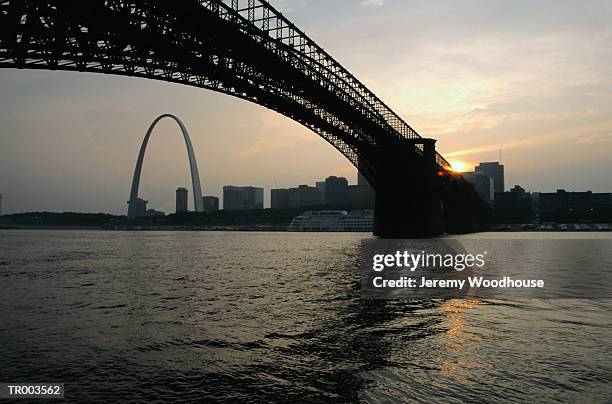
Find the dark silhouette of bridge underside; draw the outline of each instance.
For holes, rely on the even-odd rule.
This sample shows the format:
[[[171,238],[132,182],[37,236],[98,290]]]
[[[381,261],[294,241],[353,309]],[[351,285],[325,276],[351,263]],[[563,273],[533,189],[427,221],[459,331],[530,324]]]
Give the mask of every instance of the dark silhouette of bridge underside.
[[[320,47],[264,0],[159,1],[138,1],[12,0],[0,2],[0,67],[81,71],[133,76],[174,82],[221,92],[257,103],[291,118],[314,131],[334,146],[360,170],[377,192],[375,233],[385,236],[428,236],[438,234],[444,230],[455,232],[473,231],[482,207],[472,189],[460,176],[452,174],[445,159],[438,153],[425,150],[426,145],[417,132]]]

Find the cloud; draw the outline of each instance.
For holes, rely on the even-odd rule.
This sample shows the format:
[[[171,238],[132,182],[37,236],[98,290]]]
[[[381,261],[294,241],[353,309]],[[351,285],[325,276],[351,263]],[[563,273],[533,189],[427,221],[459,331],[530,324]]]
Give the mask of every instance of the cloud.
[[[287,136],[277,135],[279,136],[268,136],[258,139],[251,145],[242,150],[238,151],[237,155],[241,157],[249,156],[261,153],[274,151],[284,149],[293,146],[298,143],[299,139],[295,138],[291,138]]]
[[[360,2],[359,7],[363,9],[368,8],[376,8],[380,7],[384,5],[384,0],[364,0]]]
[[[317,140],[317,135],[293,121],[276,113],[264,112],[259,116],[259,121],[255,126],[250,128],[254,132],[251,136],[254,140],[251,144],[236,152],[239,157],[251,156],[262,153],[268,153],[300,145],[304,145]]]
[[[552,143],[559,140],[556,134],[547,134],[541,136],[503,143],[499,143],[450,152],[442,153],[446,158],[460,156],[477,154],[494,151],[502,149],[504,150],[545,144]]]
[[[448,152],[443,152],[444,157],[453,157],[478,154],[492,151],[531,147],[555,143],[562,141],[572,140],[578,138],[577,143],[594,144],[592,143],[612,142],[612,132],[602,135],[598,133],[591,135],[584,136],[583,134],[602,129],[591,126],[582,128],[571,128],[563,132],[556,131],[537,135],[533,135],[527,138],[469,148]]]
[[[597,133],[582,137],[576,140],[576,143],[581,144],[594,144],[612,142],[612,132],[610,132],[606,134]]]

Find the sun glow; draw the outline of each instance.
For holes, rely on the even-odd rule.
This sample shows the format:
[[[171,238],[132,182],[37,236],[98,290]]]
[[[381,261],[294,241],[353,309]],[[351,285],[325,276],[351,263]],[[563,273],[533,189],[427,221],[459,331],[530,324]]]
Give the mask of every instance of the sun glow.
[[[473,164],[464,161],[458,160],[449,160],[452,169],[456,172],[465,172],[473,169]]]

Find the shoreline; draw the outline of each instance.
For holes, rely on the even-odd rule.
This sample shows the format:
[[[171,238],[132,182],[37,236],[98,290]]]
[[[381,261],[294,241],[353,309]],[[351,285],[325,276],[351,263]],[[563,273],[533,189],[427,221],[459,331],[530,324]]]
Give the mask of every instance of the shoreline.
[[[0,226],[0,230],[87,230],[110,231],[230,231],[253,232],[287,232],[287,226],[256,226],[252,225],[238,226],[213,226],[209,227],[195,226],[136,226],[132,227],[114,226],[61,226],[49,225],[47,226]],[[537,229],[539,228],[527,229],[518,227],[509,229],[489,228],[476,233],[516,233],[520,232],[527,233],[601,233],[612,232],[612,226],[610,226],[606,230],[595,229]],[[328,233],[325,231],[313,232],[307,231],[290,233]],[[343,233],[359,233],[348,231],[335,231]],[[361,232],[364,233],[372,233],[370,232]]]

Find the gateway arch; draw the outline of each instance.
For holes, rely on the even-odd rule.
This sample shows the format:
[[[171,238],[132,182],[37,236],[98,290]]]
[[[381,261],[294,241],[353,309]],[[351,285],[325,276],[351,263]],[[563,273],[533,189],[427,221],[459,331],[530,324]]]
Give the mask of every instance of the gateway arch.
[[[135,218],[138,207],[138,193],[141,174],[144,157],[147,145],[151,134],[157,123],[164,118],[171,118],[177,123],[181,130],[186,144],[190,169],[194,201],[194,210],[197,212],[203,212],[203,204],[201,187],[196,158],[188,132],[182,121],[174,115],[170,114],[162,114],[155,119],[149,127],[143,140],[139,153],[134,173],[128,205],[128,218]]]

